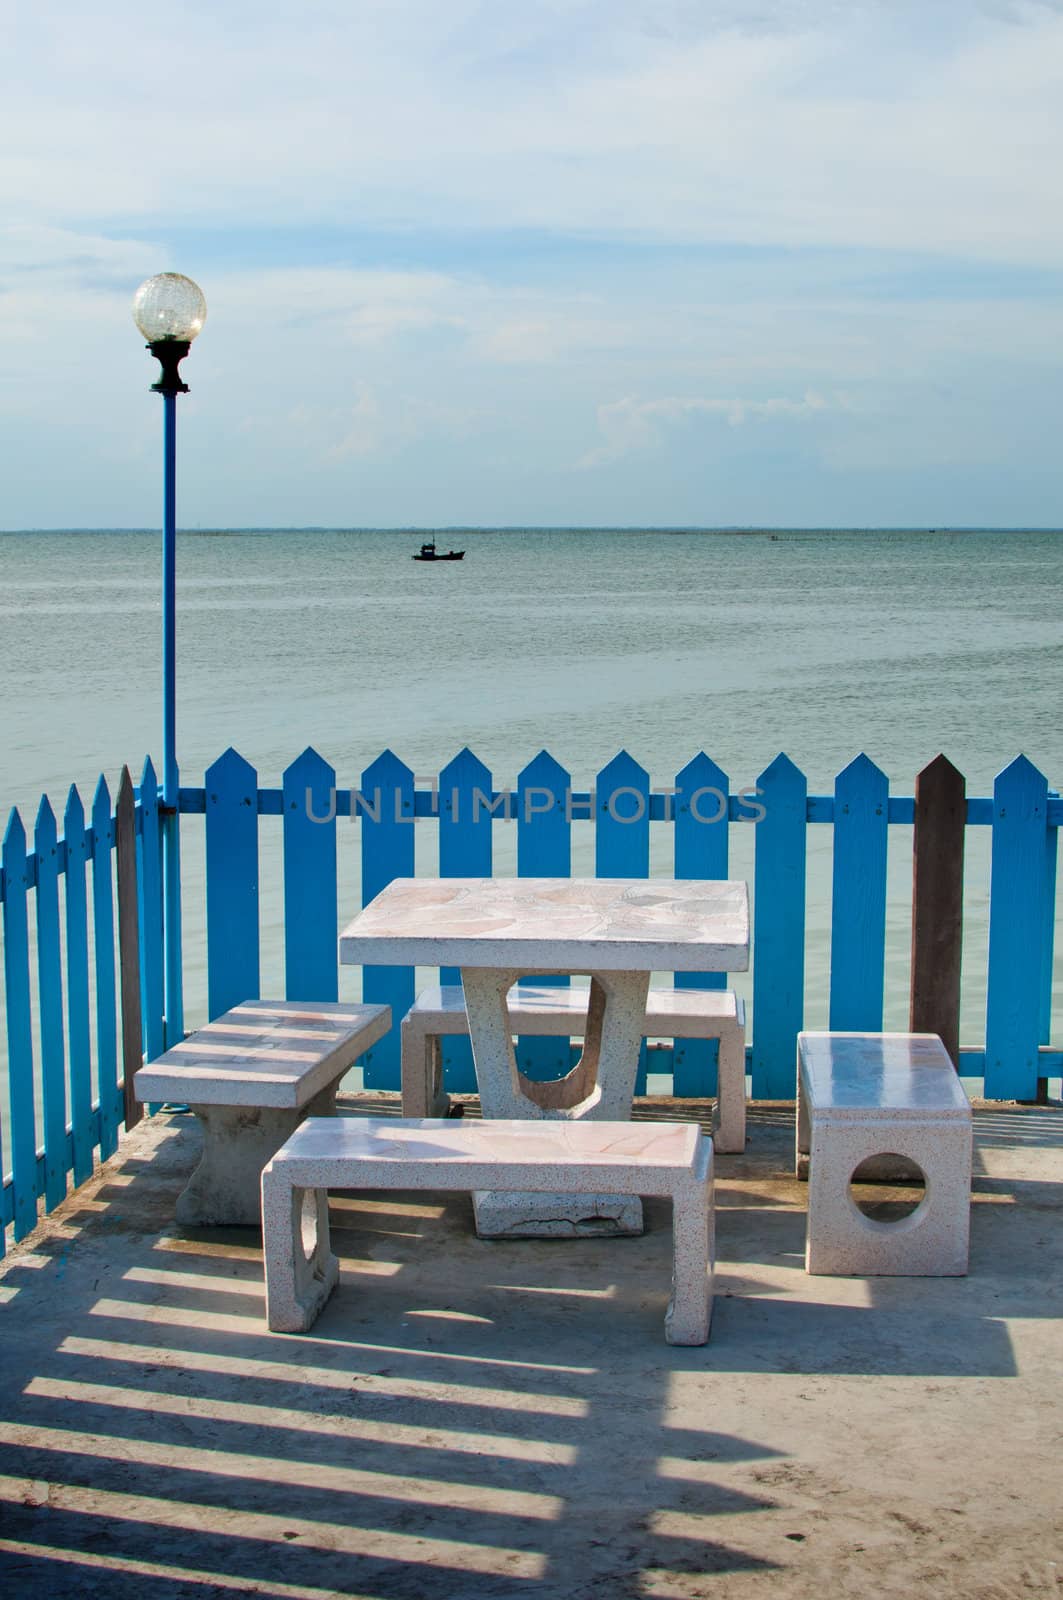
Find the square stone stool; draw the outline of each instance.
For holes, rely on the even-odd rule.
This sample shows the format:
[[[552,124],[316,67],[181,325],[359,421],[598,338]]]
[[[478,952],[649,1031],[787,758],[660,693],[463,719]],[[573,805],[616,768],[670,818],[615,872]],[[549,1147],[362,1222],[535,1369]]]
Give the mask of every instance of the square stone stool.
[[[248,1000],[196,1031],[135,1074],[134,1091],[139,1102],[187,1102],[203,1129],[203,1155],[176,1204],[176,1220],[183,1225],[257,1225],[260,1220],[260,1178],[263,1167],[307,1115],[331,1116],[339,1082],[359,1056],[391,1028],[391,1014],[388,1006],[323,1002]]]
[[[806,1270],[813,1274],[947,1276],[967,1273],[972,1141],[972,1109],[939,1036],[929,1034],[802,1032],[797,1044],[797,1171],[809,1178]],[[908,1176],[917,1167],[925,1179],[924,1199],[912,1214],[895,1222],[876,1221],[861,1213],[850,1193],[851,1176],[864,1161],[875,1161],[881,1175]]]
[[[718,1153],[736,1153],[745,1149],[746,1111],[745,1015],[743,1001],[731,991],[664,987],[649,989],[642,1037],[713,1039],[719,1040],[718,1086],[713,1129],[713,1146]],[[401,1074],[404,1117],[446,1117],[449,1101],[442,1084],[441,1037],[469,1035],[464,992],[460,985],[431,986],[420,993],[401,1024]],[[586,1028],[589,996],[587,988],[520,982],[511,989],[506,1004],[513,1034],[561,1037],[582,1036]],[[521,1087],[527,1096],[537,1098],[536,1081],[521,1077]]]

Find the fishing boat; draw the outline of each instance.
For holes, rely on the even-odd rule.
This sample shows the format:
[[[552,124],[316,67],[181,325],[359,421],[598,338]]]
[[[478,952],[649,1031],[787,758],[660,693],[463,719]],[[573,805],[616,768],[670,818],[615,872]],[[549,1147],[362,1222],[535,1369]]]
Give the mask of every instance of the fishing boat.
[[[419,554],[414,555],[412,559],[416,561],[459,561],[463,559],[465,554],[464,550],[457,551],[453,550],[441,553],[437,551],[435,540],[422,543]]]

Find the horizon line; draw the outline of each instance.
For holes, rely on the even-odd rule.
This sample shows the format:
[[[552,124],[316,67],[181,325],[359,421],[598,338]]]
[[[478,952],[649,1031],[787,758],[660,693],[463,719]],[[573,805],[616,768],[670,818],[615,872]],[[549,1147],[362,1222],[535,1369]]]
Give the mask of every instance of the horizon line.
[[[176,528],[178,534],[205,535],[295,533],[376,533],[414,536],[427,533],[464,534],[527,533],[618,533],[747,535],[789,533],[979,533],[1063,533],[1063,525],[1024,522],[1013,524],[939,524],[931,526],[924,523],[858,524],[724,524],[718,525],[669,523],[659,524],[555,523],[551,524],[499,523],[477,524],[366,524],[356,525],[324,524],[243,524],[223,525],[198,524]],[[160,526],[146,525],[8,527],[0,529],[0,536],[26,534],[158,534]]]

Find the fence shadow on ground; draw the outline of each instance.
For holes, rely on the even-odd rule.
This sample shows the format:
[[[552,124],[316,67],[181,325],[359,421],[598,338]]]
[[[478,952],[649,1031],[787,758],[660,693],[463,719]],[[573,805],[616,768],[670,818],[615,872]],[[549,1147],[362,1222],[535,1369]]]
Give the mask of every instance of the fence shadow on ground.
[[[776,1453],[753,1439],[676,1423],[669,1404],[671,1353],[662,1338],[663,1282],[654,1262],[645,1293],[628,1293],[595,1240],[595,1262],[564,1264],[555,1249],[534,1247],[538,1260],[469,1239],[467,1200],[336,1198],[332,1220],[344,1281],[309,1337],[272,1336],[262,1324],[261,1249],[250,1230],[209,1230],[186,1238],[158,1230],[159,1211],[173,1198],[172,1174],[133,1158],[64,1215],[64,1231],[8,1270],[9,1320],[18,1316],[26,1333],[8,1370],[0,1432],[3,1509],[0,1568],[20,1594],[143,1594],[182,1596],[227,1590],[291,1596],[442,1596],[489,1600],[577,1592],[584,1583],[640,1573],[723,1572],[771,1566],[734,1538],[733,1520],[774,1508],[774,1498],[727,1482],[727,1472]],[[456,1274],[449,1244],[481,1257],[479,1275]],[[622,1361],[610,1362],[622,1328]]]
[[[765,1407],[751,1409],[748,1427],[705,1426],[712,1404],[690,1405],[690,1385],[793,1374],[1012,1376],[1016,1364],[1000,1307],[1025,1318],[1052,1315],[1051,1292],[1015,1245],[1021,1182],[986,1180],[975,1203],[970,1279],[821,1280],[804,1275],[802,1189],[784,1175],[793,1119],[767,1110],[746,1156],[720,1160],[718,1298],[708,1347],[671,1350],[662,1339],[670,1253],[668,1206],[650,1202],[647,1233],[638,1240],[486,1244],[474,1238],[466,1196],[334,1196],[331,1213],[342,1282],[309,1336],[270,1335],[263,1323],[260,1242],[250,1229],[175,1232],[169,1219],[196,1142],[190,1118],[169,1120],[66,1204],[29,1256],[14,1258],[3,1281],[7,1363],[0,1423],[0,1572],[19,1596],[40,1594],[177,1597],[232,1592],[311,1600],[344,1593],[378,1600],[501,1600],[680,1594],[691,1575],[770,1572],[791,1560],[789,1505]],[[764,1518],[777,1534],[748,1534]]]

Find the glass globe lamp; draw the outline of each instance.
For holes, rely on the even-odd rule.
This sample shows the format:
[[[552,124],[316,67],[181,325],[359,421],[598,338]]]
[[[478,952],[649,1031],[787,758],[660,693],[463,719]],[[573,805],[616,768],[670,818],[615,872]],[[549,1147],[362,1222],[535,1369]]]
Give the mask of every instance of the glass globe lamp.
[[[137,326],[149,344],[161,339],[173,339],[191,342],[202,329],[207,311],[205,299],[199,286],[187,276],[170,271],[153,276],[140,285],[134,297],[133,316]]]
[[[162,394],[187,392],[187,386],[180,378],[179,364],[188,353],[191,342],[202,329],[207,313],[206,302],[201,289],[193,280],[179,273],[165,272],[153,276],[140,285],[134,297],[132,309],[133,318],[153,355],[159,360],[162,369],[161,378],[151,387]]]

